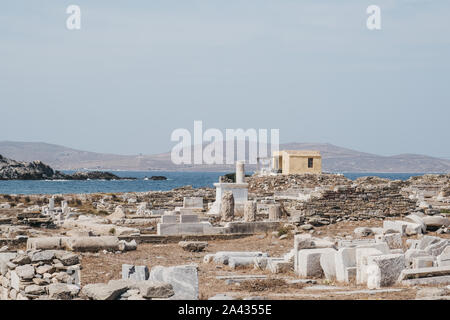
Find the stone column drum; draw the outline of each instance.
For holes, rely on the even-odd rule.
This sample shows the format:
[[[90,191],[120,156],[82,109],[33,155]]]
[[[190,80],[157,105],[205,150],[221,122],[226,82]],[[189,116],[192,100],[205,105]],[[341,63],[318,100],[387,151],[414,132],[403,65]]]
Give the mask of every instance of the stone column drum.
[[[234,199],[233,194],[231,191],[227,191],[223,193],[220,210],[221,216],[222,221],[227,221],[225,222],[233,221],[234,217]]]
[[[244,183],[245,172],[244,165],[244,161],[237,161],[236,164],[236,183]]]
[[[256,221],[257,210],[257,206],[256,202],[252,201],[246,201],[244,205],[244,221],[247,222],[252,222]]]
[[[269,221],[279,221],[281,217],[281,209],[279,204],[273,204],[275,205],[270,205],[269,210]]]

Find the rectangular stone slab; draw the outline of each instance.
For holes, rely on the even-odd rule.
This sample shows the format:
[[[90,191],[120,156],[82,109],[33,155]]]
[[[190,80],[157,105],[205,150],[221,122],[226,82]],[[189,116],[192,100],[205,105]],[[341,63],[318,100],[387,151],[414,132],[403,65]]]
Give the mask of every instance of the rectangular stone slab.
[[[320,258],[322,254],[327,253],[334,253],[336,250],[329,248],[323,248],[321,249],[305,249],[299,250],[296,259],[295,263],[297,266],[295,269],[297,274],[302,277],[319,276],[323,276],[323,271],[320,264]]]
[[[183,207],[186,208],[194,208],[203,209],[203,197],[184,197],[183,200]]]
[[[165,224],[176,223],[177,223],[177,216],[175,215],[163,215],[161,218],[161,222]]]
[[[181,214],[180,217],[180,222],[183,223],[196,223],[200,220],[198,220],[198,215],[192,214]]]
[[[403,280],[412,279],[423,278],[439,276],[450,276],[450,266],[446,266],[442,267],[431,267],[427,268],[411,269],[406,269],[402,271],[399,277],[399,281]]]

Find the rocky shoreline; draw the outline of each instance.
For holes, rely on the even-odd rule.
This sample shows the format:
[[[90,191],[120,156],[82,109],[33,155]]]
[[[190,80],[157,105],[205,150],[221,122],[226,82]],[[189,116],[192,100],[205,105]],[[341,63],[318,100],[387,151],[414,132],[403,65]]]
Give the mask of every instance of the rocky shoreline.
[[[26,162],[21,162],[6,158],[0,155],[0,180],[135,180],[135,178],[125,177],[127,178],[120,177],[111,173],[98,171],[78,172],[71,174],[66,174],[53,169],[49,166],[40,161]]]

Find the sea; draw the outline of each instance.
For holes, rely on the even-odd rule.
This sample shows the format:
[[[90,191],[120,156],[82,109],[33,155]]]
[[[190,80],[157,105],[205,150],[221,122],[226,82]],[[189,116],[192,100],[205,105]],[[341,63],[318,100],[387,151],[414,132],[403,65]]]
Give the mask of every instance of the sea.
[[[0,181],[0,194],[69,194],[92,193],[112,193],[135,192],[158,191],[165,191],[180,187],[189,185],[195,188],[204,187],[213,187],[213,183],[218,182],[220,176],[226,174],[223,172],[175,172],[153,171],[144,172],[142,171],[110,171],[118,176],[136,178],[136,180],[115,180],[111,181],[101,180],[74,181],[64,180],[40,180],[36,181],[30,180],[20,180]],[[423,173],[341,173],[351,180],[366,176],[374,176],[396,180],[406,180],[413,176],[423,175]],[[165,176],[168,180],[145,180],[152,176]],[[73,171],[62,171],[66,173],[73,173]],[[252,174],[250,171],[246,174]]]

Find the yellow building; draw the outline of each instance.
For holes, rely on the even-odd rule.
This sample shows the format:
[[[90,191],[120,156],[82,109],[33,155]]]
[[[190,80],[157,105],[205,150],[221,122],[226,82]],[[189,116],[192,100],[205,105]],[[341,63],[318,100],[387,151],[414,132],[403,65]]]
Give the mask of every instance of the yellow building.
[[[322,158],[319,151],[299,150],[283,150],[281,151],[274,152],[272,162],[272,169],[279,172],[283,174],[296,174],[313,173],[318,174],[322,173]]]

